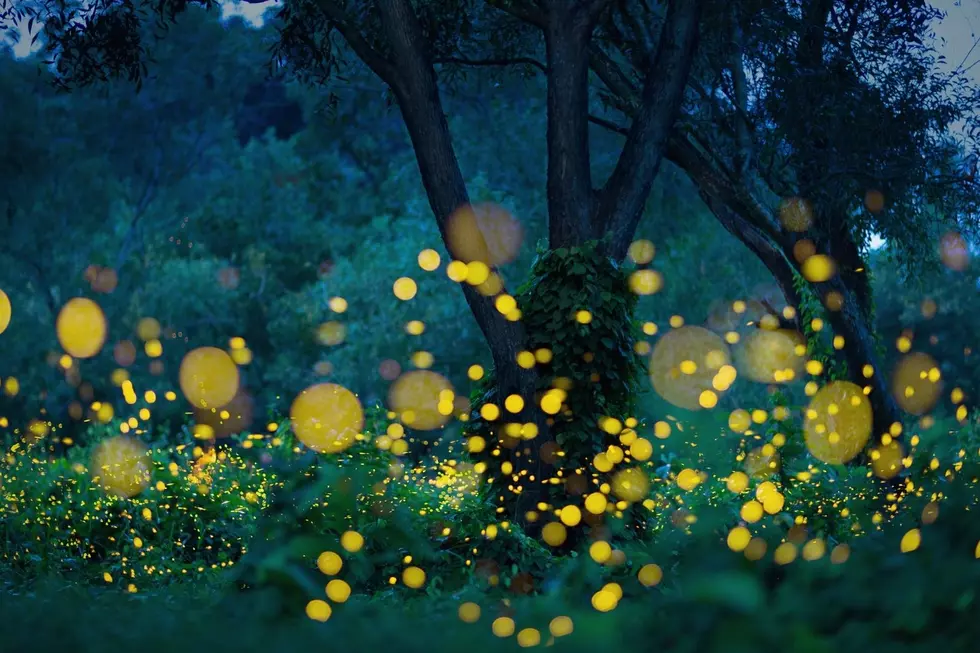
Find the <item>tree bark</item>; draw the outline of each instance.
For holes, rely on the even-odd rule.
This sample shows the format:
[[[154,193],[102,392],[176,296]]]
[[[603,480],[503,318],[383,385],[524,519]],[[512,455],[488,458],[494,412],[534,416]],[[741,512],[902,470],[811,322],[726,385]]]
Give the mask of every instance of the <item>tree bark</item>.
[[[877,440],[890,431],[891,426],[896,423],[902,424],[902,413],[890,389],[878,355],[872,325],[861,308],[858,299],[841,277],[837,276],[827,282],[814,285],[821,294],[833,291],[840,293],[844,298],[843,307],[838,311],[828,311],[829,320],[835,333],[843,337],[845,341],[843,353],[848,366],[850,380],[860,386],[870,386],[871,391],[868,396],[873,412],[873,434]],[[873,375],[869,378],[864,378],[863,369],[867,364],[873,368]]]
[[[764,232],[716,198],[701,192],[702,199],[722,226],[745,245],[766,267],[776,282],[788,305],[796,309],[800,304],[800,297],[796,290],[794,269],[792,264],[777,246]],[[783,324],[783,316],[776,315],[779,319]]]
[[[379,5],[386,37],[391,48],[396,75],[391,84],[413,145],[427,197],[443,239],[447,243],[448,220],[455,210],[470,201],[455,153],[446,117],[441,102],[436,74],[426,49],[421,27],[408,0],[380,0]],[[462,289],[468,305],[487,342],[493,360],[497,392],[503,397],[515,393],[526,399],[526,407],[518,417],[524,422],[534,422],[538,427],[538,436],[527,442],[532,454],[513,459],[516,469],[528,471],[518,503],[521,509],[526,504],[532,505],[546,495],[543,483],[550,470],[537,453],[541,446],[550,439],[546,418],[533,399],[539,382],[536,371],[521,368],[516,362],[518,353],[526,347],[527,338],[522,322],[508,320],[495,308],[492,298],[483,296],[472,286],[463,283]]]
[[[575,2],[565,0],[552,4],[548,9],[544,31],[548,74],[546,95],[547,117],[547,201],[549,217],[549,243],[552,248],[572,246],[582,243],[590,237],[590,218],[592,210],[592,184],[588,124],[588,60],[586,48],[593,26],[590,16]]]
[[[670,0],[655,56],[648,62],[640,98],[640,105],[632,120],[623,149],[614,170],[599,195],[594,222],[597,237],[609,236],[609,255],[618,260],[624,258],[634,235],[655,178],[663,158],[669,135],[679,114],[698,40],[699,19],[703,4],[702,0]],[[587,61],[585,51],[582,58]]]

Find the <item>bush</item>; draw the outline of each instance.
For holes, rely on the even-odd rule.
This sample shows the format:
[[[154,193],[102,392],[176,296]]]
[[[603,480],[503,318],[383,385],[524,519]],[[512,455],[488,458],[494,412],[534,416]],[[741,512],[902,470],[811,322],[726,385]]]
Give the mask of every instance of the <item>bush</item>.
[[[149,450],[150,476],[146,489],[130,499],[111,495],[94,479],[89,467],[95,447],[112,436],[118,425],[89,427],[87,446],[73,448],[66,458],[48,458],[31,445],[15,444],[9,448],[0,476],[2,486],[0,562],[24,581],[55,572],[85,582],[118,583],[133,590],[230,567],[241,557],[254,530],[255,517],[267,501],[273,478],[229,450],[205,456],[200,447],[186,446]]]

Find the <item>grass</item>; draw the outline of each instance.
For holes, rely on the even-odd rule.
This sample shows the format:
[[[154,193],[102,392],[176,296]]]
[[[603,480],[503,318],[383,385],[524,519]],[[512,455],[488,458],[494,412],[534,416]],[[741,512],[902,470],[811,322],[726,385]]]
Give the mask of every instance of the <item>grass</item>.
[[[861,468],[824,470],[807,482],[788,472],[765,476],[785,499],[785,509],[746,524],[739,514],[765,479],[753,477],[747,495],[732,491],[725,480],[732,467],[723,454],[692,446],[722,425],[704,422],[674,433],[674,456],[650,464],[653,482],[643,535],[612,529],[603,535],[625,562],[596,561],[586,547],[551,549],[495,514],[491,497],[473,493],[447,465],[408,467],[397,480],[390,473],[398,459],[366,442],[328,460],[297,454],[289,432],[278,432],[221,457],[189,447],[153,447],[146,490],[131,498],[108,497],[87,466],[100,443],[115,436],[110,428],[96,427],[87,447],[76,447],[67,459],[46,457],[23,447],[9,451],[3,469],[0,565],[2,651],[171,651],[183,645],[205,650],[288,651],[314,648],[440,652],[506,650],[550,642],[549,625],[558,615],[571,618],[575,633],[552,642],[558,651],[647,649],[728,653],[793,650],[808,653],[942,650],[972,652],[979,634],[980,522],[977,517],[980,442],[976,424],[941,423],[921,439],[929,447],[905,473],[907,493],[900,503],[884,500],[879,483]],[[344,565],[337,577],[353,588],[349,601],[331,600],[332,614],[324,624],[305,617],[304,608],[310,600],[324,600],[327,577],[316,568],[319,552],[339,551]],[[687,467],[709,471],[696,488],[678,488],[678,471]],[[726,536],[739,524],[751,528],[752,547],[725,546]],[[464,601],[479,604],[482,616],[475,624],[463,623],[456,612]],[[663,580],[648,588],[637,579],[640,567],[658,564]],[[401,573],[410,564],[426,570],[422,588],[407,587]],[[340,534],[353,530],[364,536],[364,549],[346,551]]]

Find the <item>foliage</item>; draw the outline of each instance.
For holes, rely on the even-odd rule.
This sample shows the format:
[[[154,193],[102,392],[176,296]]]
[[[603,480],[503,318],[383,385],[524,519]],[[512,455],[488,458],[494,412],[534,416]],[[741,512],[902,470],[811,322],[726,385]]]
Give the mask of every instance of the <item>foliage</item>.
[[[800,298],[799,304],[796,308],[798,313],[803,335],[807,344],[807,359],[818,361],[822,365],[828,380],[848,379],[847,361],[834,351],[840,349],[834,345],[835,335],[827,317],[828,310],[804,278],[794,272],[794,286]]]
[[[969,407],[976,406],[980,390],[980,377],[975,362],[977,354],[974,322],[980,308],[980,292],[976,262],[962,271],[941,269],[910,276],[903,274],[901,262],[880,257],[873,262],[876,273],[878,302],[880,307],[879,324],[881,342],[887,346],[887,364],[894,366],[901,354],[894,345],[903,334],[911,338],[915,350],[927,353],[939,362],[943,374],[945,395],[949,396],[953,389],[959,387],[964,393],[963,404]],[[943,400],[938,410],[945,412],[955,410]]]
[[[67,457],[49,457],[36,446],[17,441],[9,447],[0,477],[3,482],[3,509],[0,527],[4,535],[0,559],[6,569],[25,580],[58,572],[87,582],[118,582],[132,591],[202,574],[213,574],[238,562],[254,530],[255,516],[267,501],[273,480],[232,451],[206,457],[192,446],[169,447],[151,450],[151,474],[146,491],[130,499],[109,495],[94,479],[88,463],[94,448],[119,429],[117,424],[90,427],[90,446],[73,448]]]
[[[444,595],[406,603],[402,596],[379,596],[370,600],[354,598],[338,608],[327,625],[296,621],[298,615],[277,620],[259,619],[268,607],[249,593],[230,598],[190,585],[137,601],[112,592],[72,589],[54,592],[41,585],[35,595],[13,595],[0,606],[8,627],[6,641],[14,647],[28,641],[40,647],[70,637],[78,650],[102,650],[107,645],[137,646],[150,651],[172,646],[161,633],[177,631],[205,647],[214,638],[241,651],[264,650],[269,646],[308,646],[350,637],[366,646],[387,646],[396,637],[402,650],[457,650],[461,644],[476,651],[500,647],[489,631],[489,622],[500,616],[513,616],[519,628],[537,628],[546,640],[549,621],[559,614],[573,618],[574,634],[557,640],[556,647],[572,651],[624,646],[640,637],[682,651],[768,650],[789,645],[809,651],[919,650],[940,645],[950,651],[970,651],[977,633],[973,610],[979,572],[973,554],[980,532],[960,493],[943,502],[937,522],[922,526],[922,546],[909,554],[899,552],[899,541],[909,523],[896,523],[888,530],[853,542],[846,562],[833,564],[827,554],[813,561],[798,559],[788,565],[748,561],[741,555],[724,550],[710,531],[698,529],[683,538],[685,554],[676,564],[664,564],[665,580],[654,589],[624,580],[622,606],[604,615],[589,608],[580,584],[564,584],[556,591],[530,599],[514,597],[506,604],[478,598],[484,613],[476,625],[461,624],[455,614],[459,599]],[[663,549],[655,549],[654,560],[665,561]]]
[[[633,346],[639,330],[633,320],[636,296],[628,287],[627,274],[614,260],[599,255],[596,242],[581,246],[540,252],[527,282],[518,289],[517,300],[529,333],[528,347],[532,349],[551,348],[550,376],[570,380],[566,404],[575,407],[574,417],[557,416],[551,427],[557,443],[566,454],[566,462],[570,469],[585,464],[594,451],[603,449],[602,442],[594,440],[601,435],[600,422],[604,416],[623,420],[633,414],[633,400],[641,373],[640,359],[635,355]],[[577,311],[587,310],[590,318],[586,325],[576,319]]]
[[[566,410],[548,419],[548,433],[562,453],[559,467],[570,471],[588,467],[596,452],[602,451],[609,436],[601,427],[603,420],[611,418],[621,422],[634,414],[636,392],[642,372],[641,361],[633,349],[639,329],[632,319],[637,297],[629,288],[627,273],[615,260],[601,254],[596,241],[577,247],[539,250],[528,278],[519,288],[515,298],[528,334],[527,347],[537,360],[530,363],[541,370],[538,391],[530,400],[538,402],[541,393],[558,386],[567,393],[561,404],[575,407],[574,412]],[[499,396],[492,372],[476,390],[472,399],[473,415],[466,428],[466,436],[482,438],[488,445],[478,460],[487,460],[499,442],[515,441],[514,437],[500,430],[507,428],[483,417],[481,411],[487,403],[502,407],[506,398]],[[497,479],[500,489],[506,485],[508,474],[501,474]]]

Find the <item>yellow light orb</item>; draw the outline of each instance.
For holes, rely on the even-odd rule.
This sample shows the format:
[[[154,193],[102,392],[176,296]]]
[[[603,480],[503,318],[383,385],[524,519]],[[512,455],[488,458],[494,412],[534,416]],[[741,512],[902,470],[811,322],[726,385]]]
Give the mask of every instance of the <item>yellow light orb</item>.
[[[408,587],[414,589],[419,589],[424,585],[426,578],[426,574],[421,568],[414,566],[409,566],[403,571],[402,578],[404,584]]]
[[[803,199],[797,197],[793,197],[782,200],[779,207],[779,217],[784,226],[790,231],[799,233],[807,230],[812,222],[812,208],[809,202]]]
[[[188,352],[182,361],[179,372],[179,385],[187,400],[196,408],[219,408],[229,403],[238,392],[240,378],[238,369],[233,359],[223,350],[213,347],[203,347]]]
[[[564,525],[559,522],[550,522],[542,528],[542,539],[550,546],[557,547],[564,543],[567,537],[567,531]]]
[[[393,292],[398,299],[405,301],[410,300],[416,296],[418,288],[416,282],[412,279],[408,277],[401,277],[394,282],[393,287]]]
[[[576,526],[581,522],[582,514],[580,509],[574,505],[568,505],[561,509],[559,517],[562,523],[567,526],[572,527]]]
[[[326,587],[326,593],[329,599],[337,603],[344,603],[349,597],[351,593],[351,586],[343,580],[337,579],[329,581]]]
[[[341,537],[340,541],[342,548],[351,553],[355,553],[361,550],[364,544],[364,537],[359,533],[355,531],[346,531]]]
[[[481,613],[481,609],[478,604],[471,602],[466,602],[461,604],[458,610],[458,615],[461,621],[470,624],[477,622],[479,620]]]
[[[329,619],[332,613],[332,610],[330,606],[326,601],[319,599],[308,601],[305,610],[307,617],[314,621],[325,622]]]
[[[628,256],[633,262],[639,265],[645,265],[651,262],[655,255],[656,249],[653,243],[649,240],[641,239],[632,242],[628,249]]]
[[[601,590],[595,593],[592,598],[592,605],[598,612],[608,612],[614,609],[618,605],[618,600],[613,592],[605,590]]]
[[[336,296],[328,300],[328,305],[331,311],[340,314],[344,313],[348,308],[348,301],[342,297]]]
[[[904,534],[900,543],[900,549],[902,553],[909,553],[918,549],[921,543],[921,531],[918,529],[911,529]]]
[[[491,623],[491,630],[495,636],[503,638],[511,636],[515,631],[515,622],[509,617],[499,617]]]
[[[415,370],[403,374],[394,382],[389,390],[388,399],[389,409],[403,416],[410,411],[413,419],[404,422],[411,428],[425,431],[439,429],[446,424],[451,417],[438,410],[442,392],[453,392],[452,386],[447,379],[438,373],[427,370]]]
[[[803,263],[801,267],[801,271],[804,278],[811,282],[817,283],[826,281],[833,277],[836,273],[836,263],[831,257],[821,254],[816,254],[807,258]]]
[[[540,633],[536,628],[525,628],[517,633],[517,643],[522,648],[529,648],[539,646],[541,638]]]
[[[871,451],[872,469],[875,475],[883,479],[890,479],[896,476],[904,467],[903,459],[904,453],[902,446],[896,441],[892,440],[889,444],[876,447]]]
[[[418,264],[421,269],[428,272],[436,271],[440,264],[441,258],[438,252],[432,249],[425,249],[420,252],[417,258]]]
[[[644,269],[633,272],[630,276],[628,281],[630,289],[633,293],[643,296],[655,294],[663,288],[663,278],[661,274],[654,270]]]
[[[101,486],[110,494],[122,497],[132,497],[140,493],[148,486],[150,479],[151,461],[146,447],[139,441],[127,436],[118,436],[102,441],[93,452],[90,466],[91,472]]]
[[[323,383],[308,388],[300,393],[293,402],[290,411],[290,417],[293,430],[299,440],[309,448],[320,453],[338,453],[350,447],[364,427],[364,416],[360,403],[354,394],[340,385],[329,383]]]
[[[638,438],[630,444],[630,455],[634,460],[642,462],[650,459],[653,453],[653,447],[651,442],[644,438]]]
[[[615,474],[612,480],[612,488],[613,492],[619,499],[631,503],[635,503],[640,501],[648,495],[650,485],[649,479],[645,473],[639,468],[630,468],[621,470]]]
[[[651,587],[655,586],[661,582],[663,575],[662,569],[658,565],[650,563],[641,567],[638,573],[638,581],[645,587]]]
[[[0,335],[8,328],[11,319],[12,309],[9,297],[0,289]]]
[[[612,554],[612,549],[610,544],[603,540],[599,540],[592,543],[589,548],[589,555],[597,563],[602,564],[609,560]]]
[[[58,339],[62,347],[67,353],[76,358],[90,358],[96,355],[101,349],[105,341],[107,333],[107,324],[102,310],[94,301],[80,297],[69,300],[60,311],[56,321],[56,328]]]
[[[744,550],[748,545],[751,538],[751,534],[748,529],[742,526],[739,526],[732,529],[727,536],[727,545],[732,551],[739,552]]]
[[[608,504],[606,497],[600,492],[595,492],[586,496],[585,507],[588,512],[594,515],[599,515],[604,513]]]
[[[701,483],[701,478],[699,473],[693,469],[685,468],[678,473],[676,480],[677,485],[682,489],[686,491],[691,491]]]
[[[137,326],[137,333],[140,339],[144,341],[147,341],[159,338],[161,333],[161,327],[159,322],[155,319],[151,317],[141,318]]]
[[[726,479],[726,486],[728,490],[734,493],[739,494],[743,492],[747,489],[749,483],[749,479],[748,475],[740,471],[735,471]]]
[[[339,555],[332,551],[325,551],[318,556],[317,562],[317,566],[320,571],[326,575],[335,575],[340,572],[343,565],[343,561]]]
[[[665,334],[656,344],[650,357],[649,373],[655,391],[673,405],[693,411],[712,407],[717,404],[717,394],[713,390],[712,381],[721,368],[730,363],[729,349],[721,337],[706,329],[695,326],[683,326]],[[685,370],[680,369],[684,363]]]
[[[754,381],[761,383],[786,383],[801,377],[805,358],[800,355],[798,346],[804,343],[802,335],[790,329],[770,330],[759,329],[752,332],[743,340],[735,351],[736,365],[740,371]],[[790,375],[786,375],[786,370],[793,370]]]
[[[900,407],[908,413],[918,416],[929,412],[939,400],[942,392],[942,381],[938,363],[928,354],[921,352],[913,352],[903,357],[895,366],[892,376],[892,393]]]
[[[555,637],[559,637],[566,636],[572,633],[574,629],[573,621],[570,617],[562,615],[554,618],[549,625],[549,632]]]
[[[447,221],[446,233],[448,248],[455,258],[465,263],[480,261],[490,267],[496,267],[514,260],[518,254],[523,237],[523,227],[508,211],[494,204],[484,203],[473,205],[465,205],[454,211]]]
[[[834,381],[817,391],[805,413],[804,431],[806,444],[811,454],[819,460],[829,464],[843,464],[857,456],[867,444],[872,428],[872,410],[869,401],[859,386],[848,381]]]

